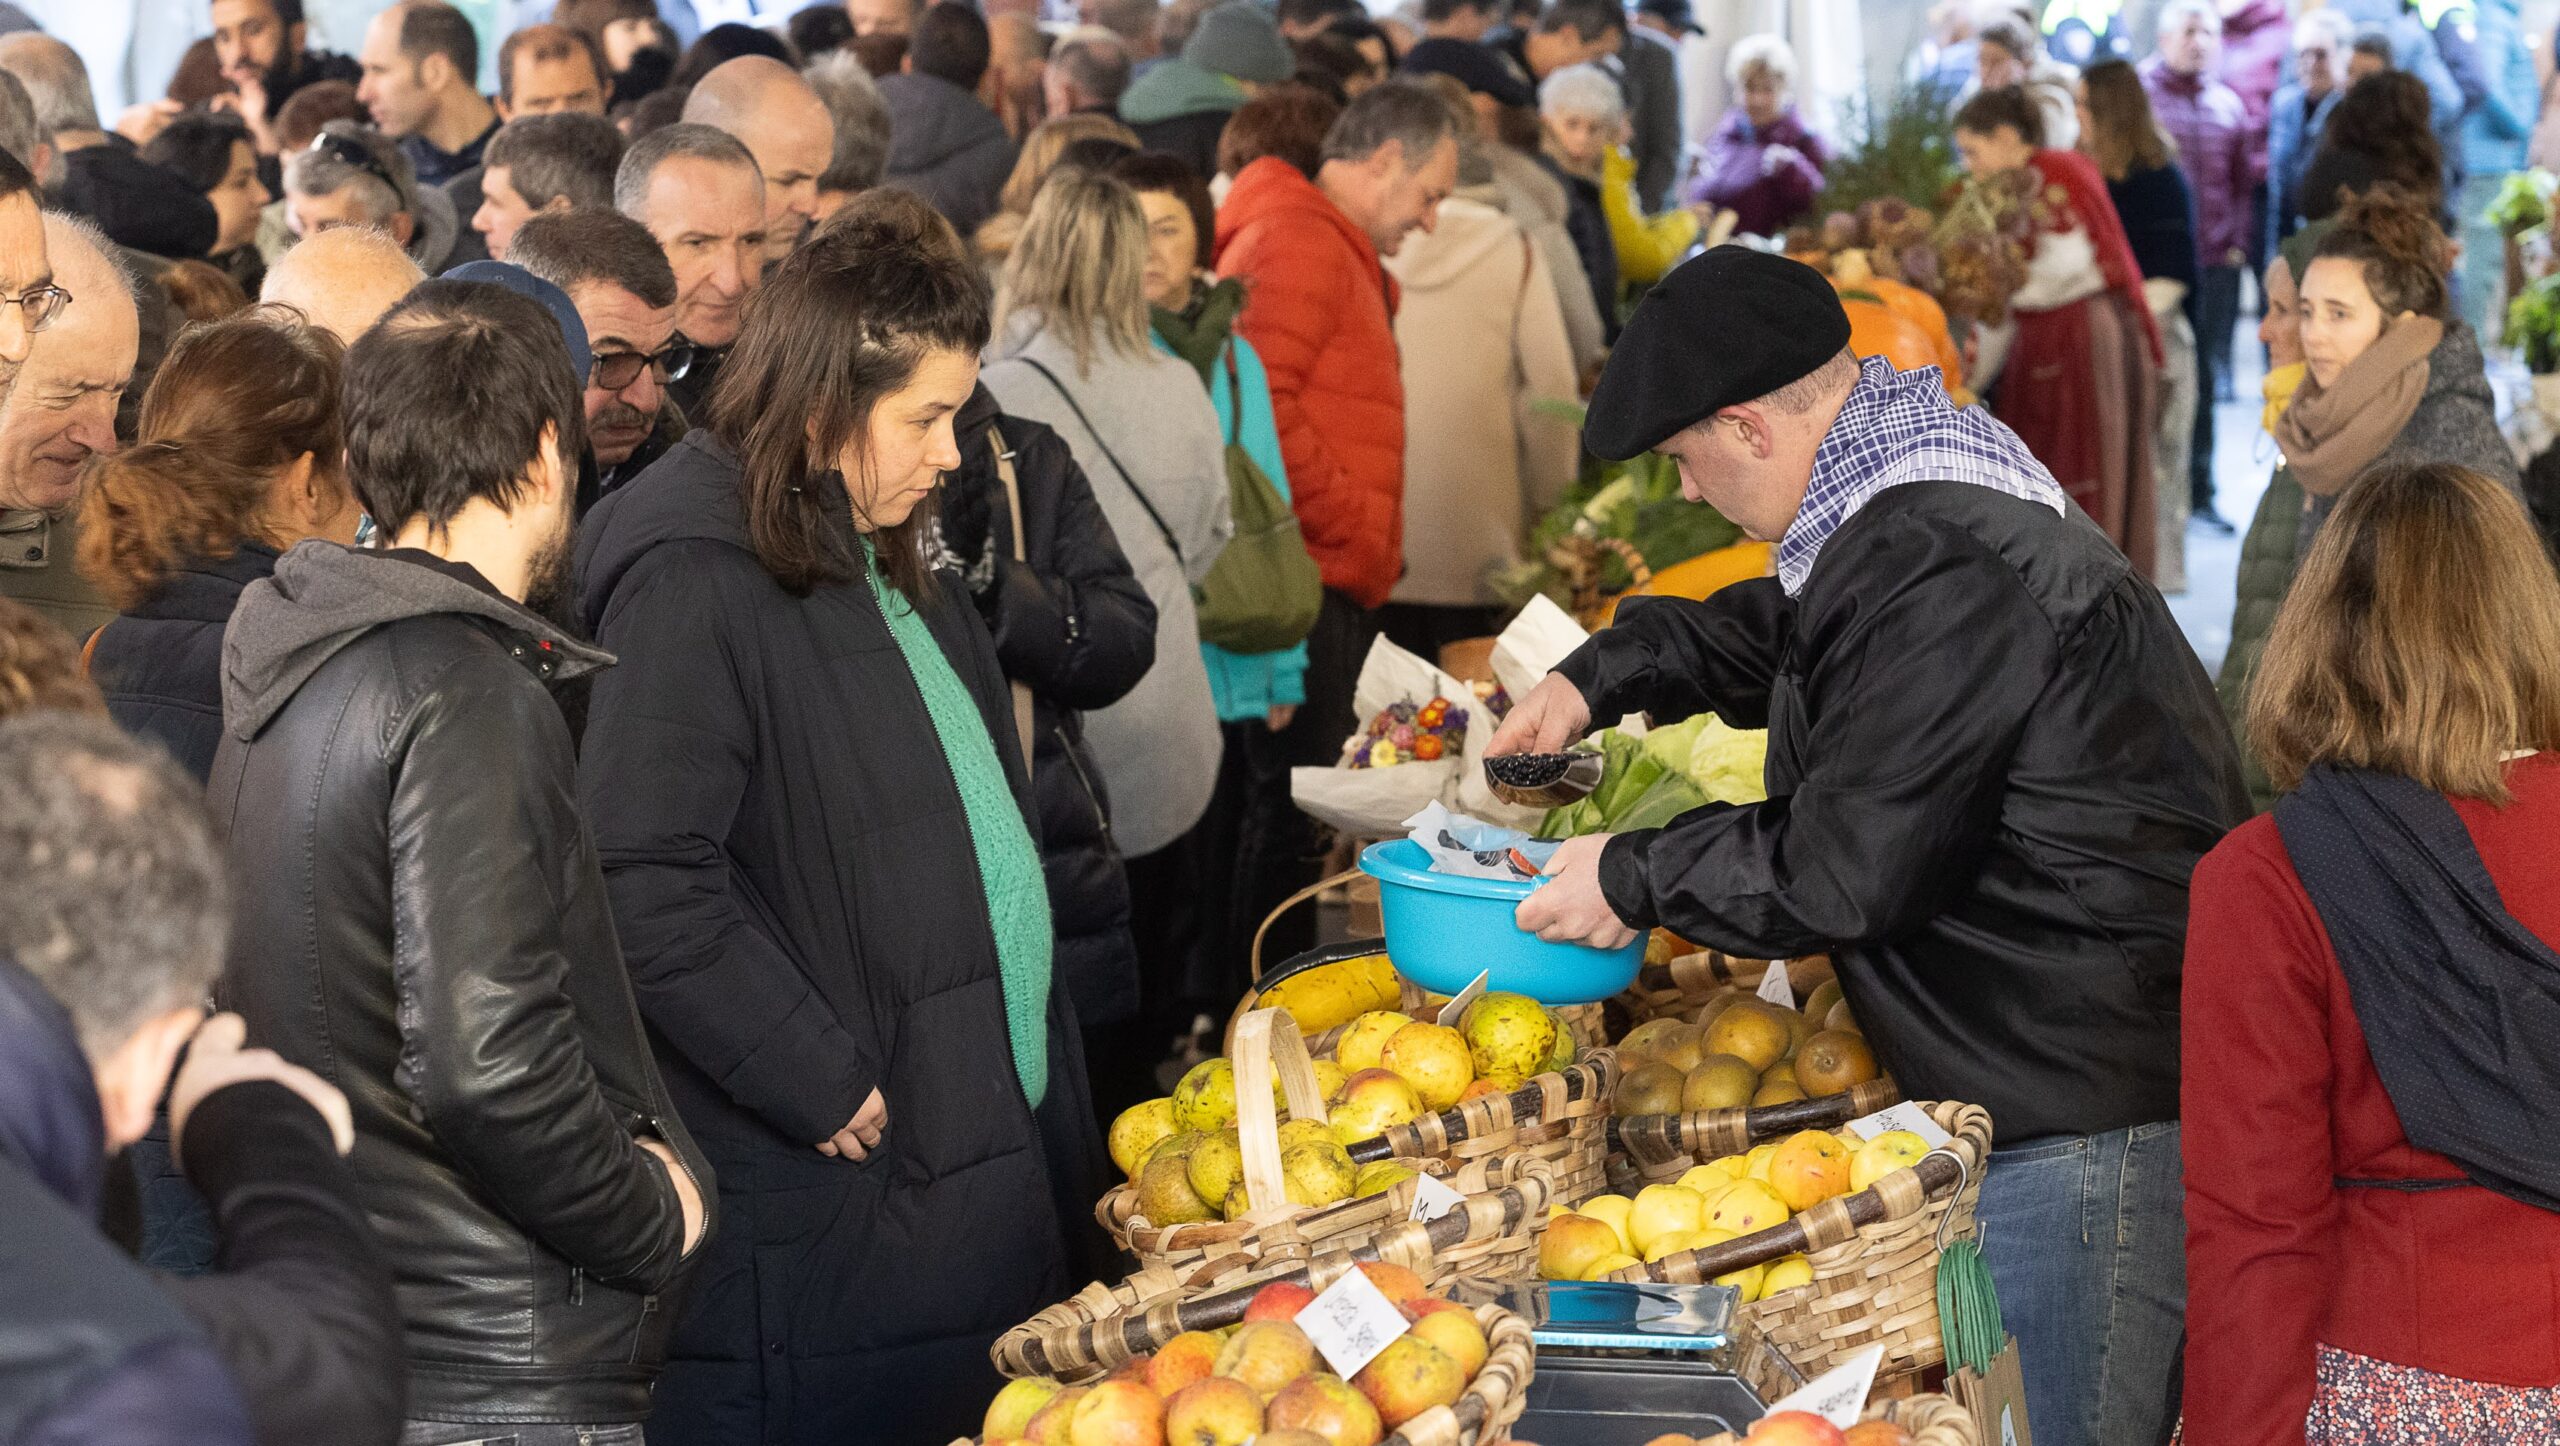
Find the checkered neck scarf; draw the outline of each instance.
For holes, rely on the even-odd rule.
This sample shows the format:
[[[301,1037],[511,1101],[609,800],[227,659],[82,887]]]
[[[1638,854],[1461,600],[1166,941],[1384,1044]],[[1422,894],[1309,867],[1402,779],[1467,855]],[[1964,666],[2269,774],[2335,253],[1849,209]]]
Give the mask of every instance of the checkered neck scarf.
[[[1822,548],[1835,531],[1882,491],[1908,482],[1942,480],[1975,484],[2066,511],[2066,496],[2059,484],[2014,433],[1979,406],[1958,410],[1948,400],[1935,366],[1902,372],[1878,357],[1861,362],[1861,376],[1818,451],[1804,504],[1778,544],[1778,576],[1787,595],[1800,594]]]

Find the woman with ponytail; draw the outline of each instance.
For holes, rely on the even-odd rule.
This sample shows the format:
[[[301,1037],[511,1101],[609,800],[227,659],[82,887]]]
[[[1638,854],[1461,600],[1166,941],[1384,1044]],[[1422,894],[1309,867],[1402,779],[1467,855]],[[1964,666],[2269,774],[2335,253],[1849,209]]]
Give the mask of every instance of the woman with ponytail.
[[[361,511],[343,476],[339,341],[282,310],[263,309],[182,331],[143,399],[135,444],[105,458],[82,504],[78,567],[120,612],[92,640],[88,664],[119,726],[162,743],[200,781],[208,775],[221,730],[220,656],[223,634],[244,587],[272,572],[281,552],[310,537],[352,543]]]
[[[2254,576],[2243,581],[2244,599],[2256,598],[2236,619],[2219,686],[2230,718],[2245,718],[2255,668],[2274,612],[2266,600],[2280,597],[2331,508],[2350,484],[2378,463],[2448,463],[2486,476],[2513,491],[2520,487],[2519,468],[2500,431],[2477,337],[2451,313],[2448,283],[2454,251],[2432,214],[2432,198],[2386,184],[2351,198],[2316,243],[2287,245],[2286,265],[2302,265],[2288,314],[2297,326],[2304,377],[2271,426],[2283,464],[2249,533]],[[2254,799],[2262,810],[2277,796],[2251,749],[2242,753]]]

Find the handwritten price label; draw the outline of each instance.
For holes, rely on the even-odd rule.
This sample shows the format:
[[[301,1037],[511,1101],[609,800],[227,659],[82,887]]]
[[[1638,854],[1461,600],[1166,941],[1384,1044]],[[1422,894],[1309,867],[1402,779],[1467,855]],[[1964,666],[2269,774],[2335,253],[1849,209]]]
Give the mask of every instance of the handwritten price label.
[[[1847,1128],[1864,1140],[1871,1140],[1890,1131],[1906,1131],[1917,1135],[1933,1150],[1942,1148],[1951,1143],[1953,1137],[1933,1120],[1916,1104],[1907,1101],[1849,1123]]]
[[[1882,1345],[1868,1347],[1843,1364],[1770,1406],[1770,1414],[1786,1411],[1804,1411],[1821,1416],[1841,1431],[1858,1424],[1883,1353]]]
[[[1756,991],[1759,999],[1791,1011],[1796,1005],[1785,960],[1771,960]]]
[[[1417,1176],[1417,1193],[1409,1214],[1409,1221],[1429,1222],[1463,1206],[1465,1197],[1453,1188],[1435,1177],[1426,1174]]]
[[[1296,1315],[1295,1323],[1308,1335],[1335,1374],[1348,1380],[1410,1327],[1403,1315],[1363,1273],[1356,1269],[1349,1271]]]

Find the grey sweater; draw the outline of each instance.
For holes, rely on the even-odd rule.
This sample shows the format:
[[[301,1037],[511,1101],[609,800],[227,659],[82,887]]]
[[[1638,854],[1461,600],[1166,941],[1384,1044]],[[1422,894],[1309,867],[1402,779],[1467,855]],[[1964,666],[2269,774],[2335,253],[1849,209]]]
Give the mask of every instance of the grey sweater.
[[[1066,440],[1157,613],[1155,663],[1126,698],[1086,716],[1085,735],[1109,794],[1114,836],[1124,854],[1139,857],[1175,843],[1201,817],[1213,790],[1224,747],[1200,644],[1192,587],[1206,576],[1233,531],[1222,432],[1208,394],[1190,365],[1148,347],[1139,355],[1099,346],[1090,371],[1080,371],[1072,347],[1026,315],[992,346],[981,378],[1006,413],[1044,423]],[[1072,395],[1071,402],[1029,362],[1037,361]]]

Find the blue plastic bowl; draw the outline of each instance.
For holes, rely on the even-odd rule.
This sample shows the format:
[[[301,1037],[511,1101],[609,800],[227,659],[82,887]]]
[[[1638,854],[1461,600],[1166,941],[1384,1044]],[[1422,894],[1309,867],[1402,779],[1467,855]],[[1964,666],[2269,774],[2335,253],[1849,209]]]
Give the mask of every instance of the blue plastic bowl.
[[[1430,871],[1427,852],[1407,838],[1373,844],[1360,854],[1359,868],[1379,881],[1386,949],[1397,971],[1429,991],[1453,996],[1490,970],[1489,989],[1523,994],[1552,1006],[1598,1002],[1621,992],[1634,981],[1643,960],[1645,935],[1616,950],[1546,942],[1516,926],[1514,910],[1538,883],[1470,878]]]

